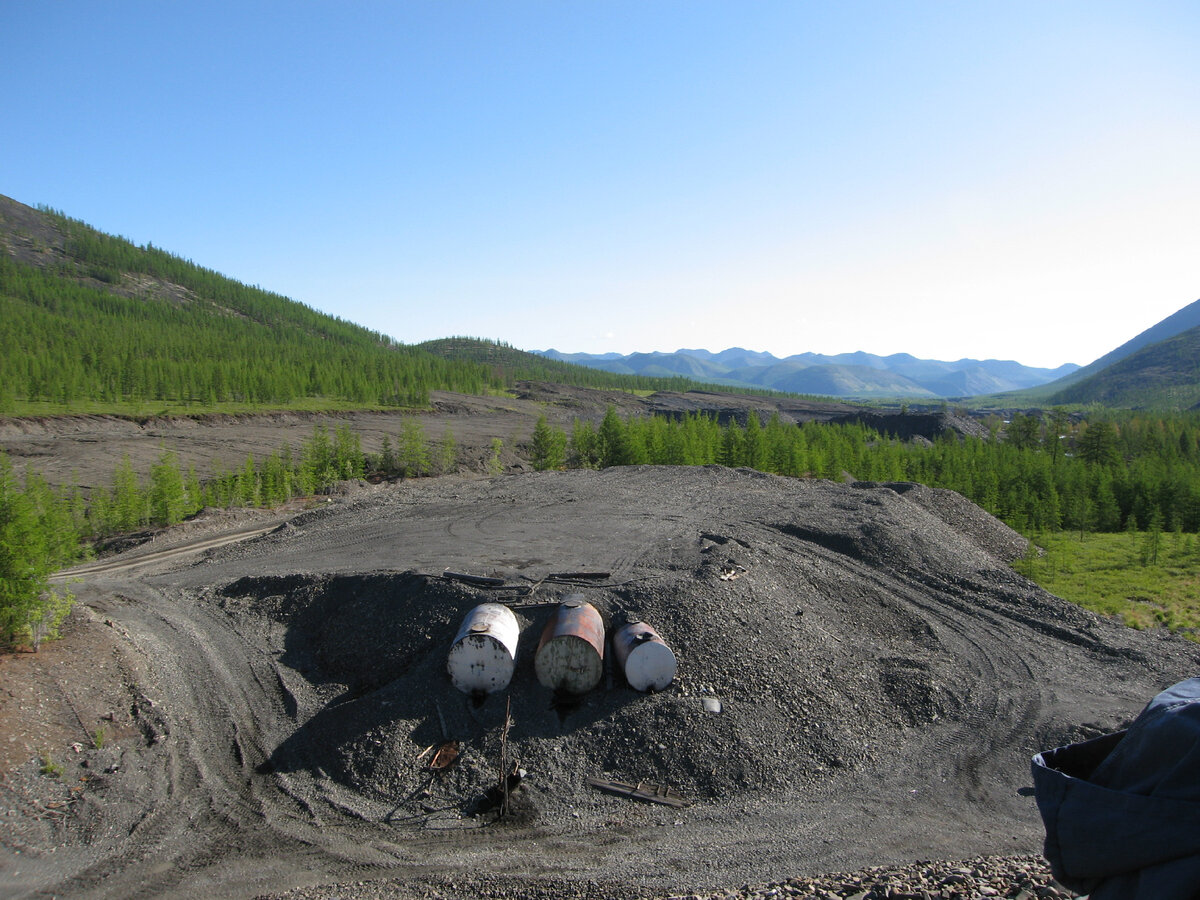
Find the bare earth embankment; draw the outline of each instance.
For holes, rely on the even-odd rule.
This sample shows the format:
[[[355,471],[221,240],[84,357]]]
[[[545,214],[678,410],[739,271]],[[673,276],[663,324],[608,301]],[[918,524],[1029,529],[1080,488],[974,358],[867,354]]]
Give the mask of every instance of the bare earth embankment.
[[[1028,760],[1035,751],[1122,726],[1162,687],[1196,673],[1200,647],[1163,634],[1130,631],[1046,594],[1006,566],[1024,548],[1020,537],[955,494],[915,486],[803,481],[710,467],[625,469],[432,479],[358,488],[317,509],[242,522],[202,520],[121,556],[75,585],[81,603],[62,644],[1,662],[0,882],[5,896],[118,897],[618,897],[702,893],[781,881],[777,896],[879,896],[887,877],[933,896],[1045,895],[1040,823],[1029,787]],[[679,678],[661,694],[637,694],[615,672],[574,705],[558,703],[533,675],[533,649],[550,610],[566,593],[583,593],[612,623],[640,617],[657,627],[679,658]],[[481,601],[508,603],[524,628],[510,689],[477,705],[450,686],[445,657],[462,615]],[[684,809],[640,803],[594,790],[589,776],[670,786],[690,802]],[[507,700],[512,702],[507,752],[528,774],[500,821],[488,792],[497,783]],[[236,525],[262,532],[241,541],[173,555],[151,556],[181,540],[205,539]],[[450,739],[460,742],[461,757],[440,775],[428,771],[428,749]],[[492,588],[441,577],[447,569],[498,579]],[[43,750],[60,773],[41,775]],[[560,579],[554,573],[603,573],[603,577]]]

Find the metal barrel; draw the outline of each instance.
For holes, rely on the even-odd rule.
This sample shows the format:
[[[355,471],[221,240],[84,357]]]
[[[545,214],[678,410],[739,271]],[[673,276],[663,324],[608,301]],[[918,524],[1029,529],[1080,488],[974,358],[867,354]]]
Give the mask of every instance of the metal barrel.
[[[535,658],[535,670],[540,683],[549,688],[575,694],[582,694],[596,687],[602,677],[605,636],[605,626],[600,613],[578,595],[572,595],[564,600],[551,616],[543,631]]]
[[[448,654],[447,666],[453,685],[464,693],[473,694],[490,693],[502,690],[508,685],[513,675],[519,635],[519,625],[512,611],[502,604],[486,603],[475,607],[465,617]]]
[[[613,647],[616,660],[621,667],[629,684],[638,691],[663,690],[674,680],[677,667],[673,652],[654,628],[643,622],[634,622],[622,626],[613,634]]]

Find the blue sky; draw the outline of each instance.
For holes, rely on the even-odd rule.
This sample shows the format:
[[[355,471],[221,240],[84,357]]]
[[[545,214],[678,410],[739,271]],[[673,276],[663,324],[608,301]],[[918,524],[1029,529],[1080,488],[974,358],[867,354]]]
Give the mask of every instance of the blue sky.
[[[0,2],[0,70],[5,138],[0,143],[0,194],[61,210],[102,230],[146,242],[410,343],[457,334],[499,339],[523,349],[621,352],[738,346],[775,353],[904,352],[927,358],[1005,358],[1040,366],[1088,362],[1200,297],[1200,6],[1192,2],[608,2],[32,2]]]

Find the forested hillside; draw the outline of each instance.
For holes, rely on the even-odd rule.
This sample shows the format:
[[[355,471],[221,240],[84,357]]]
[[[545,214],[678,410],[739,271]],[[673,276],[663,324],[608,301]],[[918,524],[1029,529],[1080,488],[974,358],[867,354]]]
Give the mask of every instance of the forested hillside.
[[[1192,329],[1200,328],[1200,300],[1196,300],[1137,335],[1098,359],[1044,387],[1052,393],[1097,374],[1143,349],[1167,340]]]
[[[484,366],[440,358],[314,310],[280,295],[244,285],[150,245],[142,246],[104,234],[60,214],[40,210],[41,229],[15,227],[5,235],[6,254],[0,255],[0,368],[0,412],[20,412],[24,403],[43,401],[69,408],[148,401],[183,407],[213,407],[227,402],[284,406],[302,397],[383,406],[422,405],[434,387],[478,393],[501,385]]]
[[[551,376],[562,383],[629,389],[687,388],[682,379],[647,379],[601,373],[578,366],[554,363],[485,341],[452,342],[456,352],[404,344],[261,288],[248,286],[148,244],[143,246],[101,232],[55,211],[33,209],[0,196],[0,384],[0,414],[88,411],[174,413],[238,407],[410,407],[427,405],[432,389],[478,394],[503,388],[517,380]]]
[[[1062,378],[1044,385],[991,398],[1003,405],[1035,405],[1092,404],[1113,408],[1171,410],[1185,410],[1200,407],[1200,303],[1198,299],[1092,363]]]
[[[1187,409],[1200,407],[1200,325],[1164,340],[1139,349],[1096,373],[1052,395],[1050,402],[1057,404],[1077,404],[1094,403],[1109,407]]]

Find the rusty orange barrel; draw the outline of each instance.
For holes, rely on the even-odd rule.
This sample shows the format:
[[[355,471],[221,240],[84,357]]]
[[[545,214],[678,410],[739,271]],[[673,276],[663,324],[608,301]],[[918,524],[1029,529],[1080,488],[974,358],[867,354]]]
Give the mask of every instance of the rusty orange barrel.
[[[519,635],[519,625],[513,612],[502,604],[486,603],[473,608],[464,619],[448,654],[447,667],[453,683],[461,692],[478,695],[499,691],[507,687],[513,674]]]
[[[560,604],[545,626],[535,657],[535,671],[540,683],[549,688],[575,694],[582,694],[596,687],[602,677],[605,636],[604,622],[598,611],[578,595],[571,595]]]
[[[616,660],[621,667],[630,686],[640,691],[657,691],[666,688],[674,679],[676,672],[676,660],[672,651],[654,628],[643,622],[634,622],[622,626],[613,634],[613,648]]]

